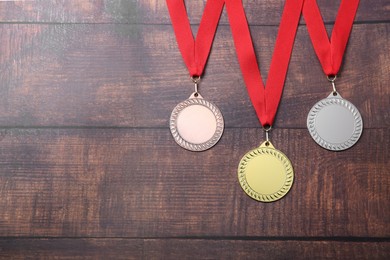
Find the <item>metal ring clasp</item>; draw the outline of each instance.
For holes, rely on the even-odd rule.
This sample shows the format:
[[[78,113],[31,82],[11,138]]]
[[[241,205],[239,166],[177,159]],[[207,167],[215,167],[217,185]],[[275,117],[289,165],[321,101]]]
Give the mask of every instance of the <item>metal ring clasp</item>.
[[[327,75],[327,78],[329,82],[331,82],[333,90],[333,95],[337,95],[337,92],[335,84],[335,80],[337,79],[337,75]]]
[[[262,127],[265,133],[266,139],[266,143],[267,141],[266,145],[268,144],[269,140],[269,132],[271,131],[272,127],[271,125],[266,125],[262,126]]]
[[[196,93],[197,95],[198,91],[198,85],[200,81],[201,77],[199,76],[191,76],[191,79],[195,85],[194,93]]]
[[[199,76],[191,76],[191,80],[196,84],[198,84],[200,81],[201,77]]]

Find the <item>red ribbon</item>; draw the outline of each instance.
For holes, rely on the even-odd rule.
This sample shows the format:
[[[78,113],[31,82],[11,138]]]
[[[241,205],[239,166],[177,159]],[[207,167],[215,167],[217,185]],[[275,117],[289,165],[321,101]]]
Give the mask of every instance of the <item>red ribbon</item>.
[[[222,10],[223,10],[224,0],[211,0],[207,1],[195,41],[193,36],[185,6],[184,0],[166,0],[172,23],[180,51],[191,76],[201,76],[203,72],[211,47]]]
[[[284,9],[280,24],[279,30],[275,45],[266,86],[264,86],[258,65],[244,9],[241,1],[237,0],[226,0],[225,2],[228,15],[239,62],[243,76],[249,95],[258,117],[263,127],[272,126],[278,107],[281,97],[293,46],[304,0],[287,0]]]
[[[304,18],[306,22],[307,28],[316,53],[319,60],[326,75],[331,76],[337,75],[340,68],[345,50],[352,27],[355,15],[359,4],[359,0],[342,0],[339,9],[332,33],[330,41],[329,40],[320,11],[316,2],[316,0],[305,0],[303,11]]]

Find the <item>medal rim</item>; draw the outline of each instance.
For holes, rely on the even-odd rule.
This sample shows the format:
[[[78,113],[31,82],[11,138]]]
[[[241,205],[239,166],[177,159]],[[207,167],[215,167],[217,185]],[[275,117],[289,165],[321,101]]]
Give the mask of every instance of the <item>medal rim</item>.
[[[291,162],[286,155],[282,152],[274,148],[268,147],[263,147],[261,146],[251,150],[244,155],[240,161],[238,168],[238,174],[239,182],[241,187],[248,196],[255,200],[268,203],[270,202],[274,202],[283,198],[289,192],[292,187],[294,180],[294,171]],[[277,158],[282,163],[285,170],[286,179],[282,187],[277,191],[271,194],[263,194],[251,188],[251,187],[247,181],[245,168],[249,161],[258,156],[261,156],[265,154],[271,155]]]
[[[307,119],[307,127],[311,136],[316,143],[322,147],[328,150],[335,151],[342,151],[351,148],[359,140],[363,130],[363,121],[360,113],[356,107],[349,101],[343,98],[336,92],[338,94],[335,96],[329,96],[319,101],[313,106],[309,112]],[[341,106],[348,109],[349,112],[353,115],[355,124],[353,133],[349,139],[341,143],[332,143],[326,140],[319,135],[315,125],[316,118],[322,109],[332,105],[336,105]],[[333,93],[330,94],[333,95]]]
[[[170,122],[170,130],[173,137],[176,143],[183,148],[192,151],[204,151],[209,149],[215,145],[220,139],[223,133],[224,129],[224,120],[222,114],[217,106],[201,97],[191,97],[177,104],[171,113]],[[209,109],[213,114],[215,118],[216,122],[216,129],[213,135],[210,139],[205,142],[199,144],[195,144],[183,139],[178,131],[177,127],[177,123],[178,115],[186,108],[193,105],[201,105]]]

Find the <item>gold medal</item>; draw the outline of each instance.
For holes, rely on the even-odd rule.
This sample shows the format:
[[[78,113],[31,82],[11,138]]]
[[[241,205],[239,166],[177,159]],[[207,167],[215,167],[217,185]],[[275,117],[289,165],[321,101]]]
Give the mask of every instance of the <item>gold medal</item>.
[[[224,1],[231,26],[233,37],[237,52],[237,55],[249,96],[261,124],[266,135],[266,141],[257,148],[250,151],[242,158],[238,167],[238,177],[240,185],[246,194],[257,201],[266,202],[272,202],[280,199],[286,195],[292,186],[294,177],[292,164],[286,156],[281,152],[274,148],[268,138],[268,133],[271,129],[276,115],[282,94],[295,37],[299,22],[304,1],[300,0],[296,1],[286,1],[277,36],[273,55],[266,84],[263,83],[262,77],[257,62],[256,54],[254,50],[251,36],[244,9],[241,1]]]
[[[258,201],[265,202],[272,202],[280,199],[288,193],[293,184],[294,176],[292,164],[285,154],[274,148],[270,141],[265,141],[257,148],[250,151],[244,155],[239,164],[238,169],[238,178],[242,188],[248,196]]]

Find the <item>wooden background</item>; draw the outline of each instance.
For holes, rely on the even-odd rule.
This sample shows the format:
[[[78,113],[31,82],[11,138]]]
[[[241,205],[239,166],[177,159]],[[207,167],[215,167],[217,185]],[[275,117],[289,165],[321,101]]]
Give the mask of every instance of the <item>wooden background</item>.
[[[221,19],[205,75],[200,86],[202,95],[219,106],[224,116],[226,129],[219,143],[210,150],[200,153],[189,152],[176,145],[169,131],[168,122],[172,108],[191,94],[193,87],[177,47],[164,0],[47,0],[43,1],[0,1],[0,258],[67,259],[367,259],[390,259],[390,206],[389,139],[390,4],[389,0],[361,1],[338,83],[339,93],[360,109],[364,122],[364,131],[359,143],[345,152],[331,152],[323,149],[313,142],[306,128],[306,116],[313,104],[330,93],[331,87],[325,78],[313,50],[303,20],[298,30],[284,92],[272,137],[273,144],[289,156],[295,170],[295,182],[289,194],[277,203],[265,204],[252,200],[242,191],[237,179],[236,168],[241,157],[249,150],[259,145],[264,136],[249,99],[241,76],[225,11]],[[250,1],[244,1],[262,73],[266,78],[284,0]],[[320,0],[319,4],[327,25],[331,30],[340,0]],[[206,1],[186,1],[191,21],[196,31]]]

